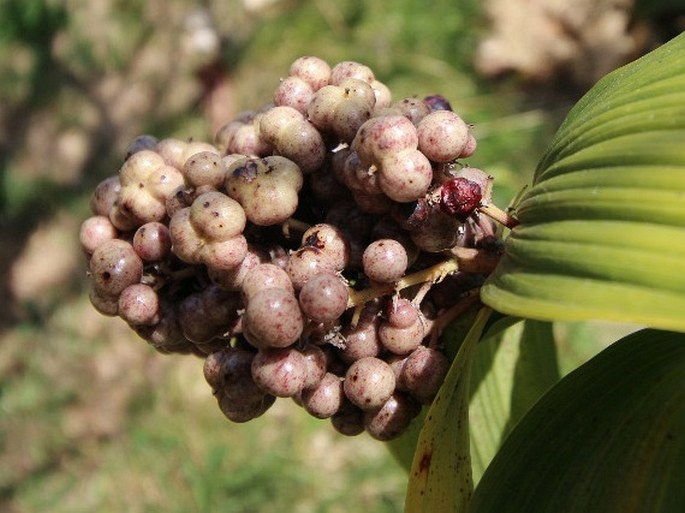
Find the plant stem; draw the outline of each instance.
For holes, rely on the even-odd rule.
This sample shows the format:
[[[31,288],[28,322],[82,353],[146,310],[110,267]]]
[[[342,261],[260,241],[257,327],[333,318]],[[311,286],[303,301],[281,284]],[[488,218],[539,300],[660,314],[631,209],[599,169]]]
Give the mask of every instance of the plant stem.
[[[439,346],[439,338],[446,326],[448,325],[472,306],[478,302],[480,293],[480,288],[475,288],[466,292],[462,298],[455,304],[442,313],[432,322],[430,330],[430,338],[429,347],[436,348]]]
[[[501,255],[499,252],[495,251],[454,246],[444,253],[457,260],[459,267],[461,271],[469,272],[479,274],[490,274],[499,262]]]
[[[291,236],[291,231],[295,231],[301,233],[306,232],[311,226],[304,222],[293,218],[289,218],[281,224],[283,235],[290,240]]]
[[[518,225],[519,221],[515,218],[509,215],[509,214],[493,204],[485,204],[479,206],[477,210],[487,216],[510,229],[511,229]]]
[[[362,305],[373,299],[396,292],[415,285],[427,282],[436,283],[442,281],[445,277],[459,269],[459,266],[457,258],[452,257],[430,267],[403,277],[394,283],[380,284],[358,291],[351,289],[349,293],[348,308]]]

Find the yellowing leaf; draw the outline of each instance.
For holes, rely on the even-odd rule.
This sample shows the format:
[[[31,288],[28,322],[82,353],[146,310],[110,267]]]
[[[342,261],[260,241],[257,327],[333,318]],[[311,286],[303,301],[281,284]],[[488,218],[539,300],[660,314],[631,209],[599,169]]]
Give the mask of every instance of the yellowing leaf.
[[[485,307],[478,313],[472,327],[461,346],[442,386],[428,412],[420,434],[410,473],[404,513],[443,512],[457,512],[464,511],[472,492],[473,484],[471,470],[468,416],[469,384],[471,361],[474,349],[481,335],[491,311]]]

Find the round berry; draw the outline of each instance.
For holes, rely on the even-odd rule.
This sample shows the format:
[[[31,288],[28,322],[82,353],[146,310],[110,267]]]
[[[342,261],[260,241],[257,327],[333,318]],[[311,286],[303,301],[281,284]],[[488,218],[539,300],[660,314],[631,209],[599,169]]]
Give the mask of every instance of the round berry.
[[[406,150],[417,149],[418,139],[416,128],[410,120],[400,115],[391,115],[371,118],[360,127],[351,145],[352,149],[358,153],[362,163],[373,164],[378,162],[385,157]]]
[[[246,302],[250,301],[252,297],[263,290],[274,288],[279,288],[284,290],[293,296],[294,292],[293,286],[288,273],[278,266],[271,263],[262,263],[249,270],[243,280],[241,287],[242,296]]]
[[[252,362],[251,368],[252,376],[256,384],[264,391],[277,397],[291,397],[302,391],[307,377],[307,366],[304,355],[293,348],[281,348],[279,349],[263,349],[256,354]]]
[[[159,322],[160,308],[158,293],[148,285],[137,283],[129,286],[123,290],[118,299],[118,313],[127,323],[135,325],[151,325]]]
[[[107,216],[96,215],[87,219],[81,224],[79,238],[82,248],[86,253],[91,254],[103,243],[113,239],[117,238],[118,232]]]
[[[354,61],[343,61],[337,64],[331,69],[330,83],[336,85],[340,84],[344,80],[348,78],[353,78],[364,81],[370,84],[376,79],[373,72],[369,67]]]
[[[469,126],[455,113],[448,110],[436,110],[425,116],[419,123],[417,127],[418,141],[418,148],[429,159],[435,162],[448,162],[460,157],[467,143],[469,134]]]
[[[143,268],[143,263],[129,242],[117,239],[113,239],[105,242],[96,249],[91,257],[90,268],[92,274],[94,287],[103,294],[111,296],[117,296],[128,286],[139,282],[142,276]]]
[[[140,151],[145,150],[154,150],[158,143],[158,139],[151,135],[140,135],[133,139],[129,144],[125,152],[124,160],[128,160],[132,155]]]
[[[299,291],[310,278],[325,271],[333,272],[337,271],[325,251],[313,246],[303,246],[291,254],[286,266],[286,270],[290,278],[295,289]]]
[[[168,227],[164,224],[159,222],[151,222],[143,225],[136,230],[133,239],[133,247],[137,254],[146,262],[153,262],[162,260],[168,255],[171,249],[171,238]]]
[[[100,313],[107,316],[116,316],[118,313],[118,297],[115,295],[109,295],[100,291],[94,286],[92,286],[89,291],[89,299],[94,308]]]
[[[282,79],[274,94],[273,100],[275,105],[292,107],[302,113],[305,114],[314,94],[314,91],[310,84],[300,77],[294,76],[290,76]]]
[[[331,73],[331,69],[328,63],[322,59],[314,56],[304,56],[297,59],[292,63],[289,71],[291,76],[296,76],[302,79],[309,84],[314,91],[315,91],[328,84]]]
[[[100,182],[96,187],[90,199],[90,207],[92,212],[97,215],[108,216],[114,205],[121,189],[121,185],[118,174],[107,178]]]
[[[411,353],[402,367],[400,375],[400,380],[406,389],[423,404],[429,404],[437,393],[445,378],[449,369],[450,363],[446,356],[441,352],[435,349],[424,346],[420,346]]]
[[[286,347],[294,343],[303,331],[304,321],[298,301],[292,293],[281,288],[269,288],[256,293],[248,300],[243,319],[243,327],[250,343],[259,348],[273,347],[278,348]]]
[[[391,396],[395,388],[395,379],[394,372],[386,362],[378,358],[372,357],[365,357],[354,362],[349,368],[345,376],[344,385],[345,394],[352,403],[364,410],[370,410],[382,406]]]
[[[276,398],[268,394],[262,394],[258,399],[249,400],[238,398],[219,392],[217,396],[219,407],[223,414],[231,421],[237,423],[243,423],[254,419],[264,414],[274,403]]]
[[[406,395],[396,391],[380,408],[373,410],[364,412],[364,425],[366,432],[376,439],[382,441],[388,441],[398,437],[407,429],[412,419],[417,416],[421,408],[416,402]]]
[[[336,431],[346,436],[356,436],[364,432],[363,411],[352,404],[348,404],[343,406],[340,411],[331,417],[331,423]]]
[[[426,157],[419,150],[407,150],[384,156],[380,164],[379,185],[384,194],[396,202],[410,202],[415,201],[424,196],[429,190],[433,177],[432,166]]]
[[[321,419],[329,418],[335,414],[341,407],[344,402],[345,398],[342,379],[334,374],[328,372],[315,387],[304,389],[301,396],[302,405],[306,411],[315,417]]]
[[[191,156],[185,163],[183,167],[183,173],[187,184],[193,187],[198,187],[204,185],[217,189],[222,186],[225,178],[225,170],[223,166],[222,159],[215,151],[204,151]]]
[[[407,355],[420,345],[425,335],[423,323],[420,318],[417,318],[414,323],[406,327],[402,328],[394,326],[389,323],[382,323],[379,328],[378,335],[384,347],[392,353],[399,355]]]
[[[338,271],[342,271],[348,265],[350,250],[349,243],[343,231],[331,224],[320,223],[311,227],[305,231],[302,237],[302,247],[315,247],[323,252],[323,256],[330,264],[332,268]]]
[[[197,232],[202,234],[211,241],[224,241],[242,233],[246,223],[245,213],[239,203],[219,191],[211,191],[197,197],[190,208],[189,220]]]
[[[328,364],[328,358],[323,349],[314,345],[308,345],[300,351],[304,355],[307,367],[307,376],[303,388],[305,389],[313,387],[317,385],[325,375]]]
[[[444,96],[440,95],[429,95],[424,98],[424,103],[428,106],[431,111],[444,110],[452,111],[452,108],[449,102]]]
[[[333,321],[339,318],[347,308],[349,293],[348,287],[341,277],[336,274],[327,272],[316,275],[309,279],[303,286],[299,295],[299,300],[303,313],[309,318],[318,322],[324,322]]]
[[[369,279],[383,283],[391,283],[396,281],[403,276],[407,268],[408,260],[407,253],[403,245],[392,239],[381,239],[371,243],[365,250],[363,254],[362,260],[364,272]]]
[[[212,353],[206,357],[203,367],[203,375],[216,394],[220,393],[235,401],[244,400],[248,402],[255,402],[264,396],[264,392],[258,388],[252,377],[251,368],[255,353],[236,347],[228,347],[222,350]]]
[[[386,309],[386,316],[388,324],[396,328],[407,328],[413,325],[419,318],[419,310],[412,302],[405,298],[394,296],[389,302]]]

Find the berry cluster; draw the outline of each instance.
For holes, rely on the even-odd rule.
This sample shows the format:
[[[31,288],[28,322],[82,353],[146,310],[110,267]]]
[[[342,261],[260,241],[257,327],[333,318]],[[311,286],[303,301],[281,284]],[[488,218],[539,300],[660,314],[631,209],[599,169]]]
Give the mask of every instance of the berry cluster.
[[[220,129],[213,144],[142,136],[132,141],[119,173],[100,182],[91,199],[93,215],[82,223],[80,241],[89,258],[92,303],[102,314],[119,316],[156,349],[165,353],[190,353],[205,357],[204,374],[227,418],[242,423],[263,414],[278,397],[291,397],[315,418],[329,418],[339,432],[353,436],[364,431],[382,441],[399,436],[421,409],[434,398],[450,365],[438,338],[443,327],[476,301],[478,288],[498,260],[500,247],[492,217],[509,226],[516,222],[490,204],[491,176],[462,162],[477,149],[471,129],[440,95],[392,101],[389,89],[377,80],[370,68],[355,62],[342,62],[333,67],[317,57],[297,58],[273,95],[273,103],[240,115]]]

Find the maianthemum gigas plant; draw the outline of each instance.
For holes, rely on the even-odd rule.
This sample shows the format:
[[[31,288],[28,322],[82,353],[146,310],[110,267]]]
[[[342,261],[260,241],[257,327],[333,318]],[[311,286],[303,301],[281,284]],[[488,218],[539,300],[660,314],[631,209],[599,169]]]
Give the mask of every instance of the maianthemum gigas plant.
[[[265,413],[278,397],[291,399],[316,418],[329,419],[334,429],[349,436],[364,434],[385,442],[409,472],[406,512],[576,512],[685,512],[685,239],[685,36],[679,36],[646,56],[603,78],[571,111],[539,163],[531,182],[505,210],[490,202],[494,177],[476,167],[478,151],[471,128],[441,95],[395,99],[367,66],[346,60],[333,66],[315,57],[298,58],[275,90],[273,102],[241,115],[221,128],[213,143],[141,136],[132,142],[119,173],[101,182],[92,196],[93,216],[82,223],[81,242],[89,258],[92,303],[102,314],[119,316],[158,351],[204,357],[204,375],[222,413],[233,422],[246,422]],[[630,323],[646,327],[614,343],[561,379],[558,368],[551,322],[598,319]]]

